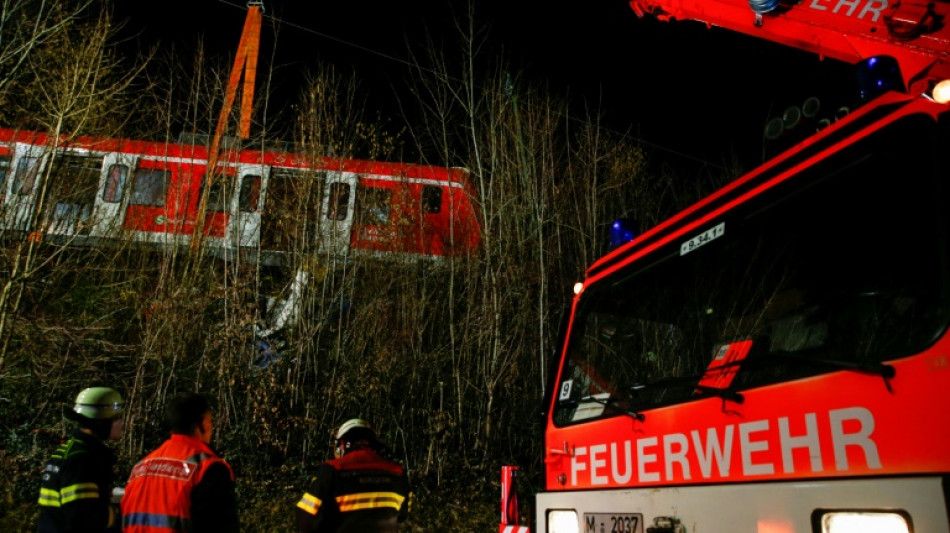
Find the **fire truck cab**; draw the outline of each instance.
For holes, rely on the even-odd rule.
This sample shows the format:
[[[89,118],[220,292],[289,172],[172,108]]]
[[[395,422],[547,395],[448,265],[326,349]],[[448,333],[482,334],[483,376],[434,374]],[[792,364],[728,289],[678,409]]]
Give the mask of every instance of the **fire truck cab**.
[[[950,483],[950,356],[950,193],[948,189],[950,130],[947,3],[921,0],[632,0],[631,7],[639,15],[715,25],[853,63],[864,80],[862,106],[593,263],[576,288],[569,319],[559,345],[559,364],[546,391],[543,490],[534,497],[533,514],[523,522],[518,514],[515,467],[503,469],[501,532],[578,533],[798,532],[827,533],[947,531]]]

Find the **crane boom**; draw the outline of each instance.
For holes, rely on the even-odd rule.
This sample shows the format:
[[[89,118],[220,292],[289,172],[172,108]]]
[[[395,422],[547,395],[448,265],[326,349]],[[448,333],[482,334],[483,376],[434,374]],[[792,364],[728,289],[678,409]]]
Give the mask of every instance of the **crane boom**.
[[[243,74],[244,78],[240,120],[240,136],[244,139],[249,137],[250,120],[253,102],[262,15],[262,3],[258,1],[248,2],[248,10],[228,84],[224,103],[219,115],[212,146],[212,155],[216,158],[220,144],[238,89]]]
[[[950,29],[945,24],[950,4],[931,0],[804,0],[797,1],[774,0],[631,0],[629,4],[638,16],[653,15],[662,20],[692,20],[757,37],[853,64],[875,56],[890,56],[897,60],[902,73],[905,87],[913,94],[921,94],[930,88],[933,81],[950,78]]]
[[[239,122],[240,137],[246,140],[249,136],[250,122],[252,109],[262,20],[262,0],[249,0],[247,5],[248,9],[236,56],[229,78],[224,100],[215,129],[208,155],[207,176],[208,188],[216,186],[219,179],[216,174],[218,161],[221,149],[221,144],[242,77],[244,80]],[[196,252],[201,246],[203,236],[199,229],[204,227],[208,195],[201,195],[196,227],[199,228],[190,248]]]

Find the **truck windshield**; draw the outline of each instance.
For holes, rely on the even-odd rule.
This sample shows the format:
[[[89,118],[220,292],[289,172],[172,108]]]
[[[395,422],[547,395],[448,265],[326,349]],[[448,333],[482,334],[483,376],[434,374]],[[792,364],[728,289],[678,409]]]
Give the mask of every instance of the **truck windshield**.
[[[556,396],[554,423],[564,425],[593,418],[643,412],[654,408],[757,387],[830,372],[857,371],[886,377],[882,363],[914,354],[935,343],[948,321],[948,264],[950,249],[945,169],[938,169],[937,146],[947,141],[930,118],[911,115],[843,149],[745,201],[714,220],[586,287],[577,305]]]

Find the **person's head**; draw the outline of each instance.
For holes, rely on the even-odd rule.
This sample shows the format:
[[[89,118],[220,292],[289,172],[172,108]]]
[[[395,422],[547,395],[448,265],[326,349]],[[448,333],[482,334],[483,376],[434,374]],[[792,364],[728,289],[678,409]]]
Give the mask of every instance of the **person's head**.
[[[124,432],[124,422],[122,417],[124,409],[123,397],[116,390],[105,387],[91,387],[82,390],[77,396],[71,409],[66,410],[65,415],[70,419],[78,423],[80,430],[88,434],[94,435],[103,441],[107,440],[116,441],[120,440]]]
[[[380,443],[379,442],[375,432],[367,421],[357,418],[345,421],[337,430],[334,437],[334,456],[338,458],[343,456],[352,451],[363,449],[378,449]]]
[[[172,433],[190,436],[197,438],[206,444],[210,444],[213,430],[212,416],[209,402],[203,395],[195,393],[187,393],[176,397],[169,403],[166,412],[166,420]]]

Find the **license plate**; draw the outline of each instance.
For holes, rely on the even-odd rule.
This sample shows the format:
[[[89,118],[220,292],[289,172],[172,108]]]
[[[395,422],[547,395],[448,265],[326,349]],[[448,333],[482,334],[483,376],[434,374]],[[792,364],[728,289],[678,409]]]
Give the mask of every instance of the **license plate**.
[[[642,514],[636,513],[584,513],[583,517],[584,533],[643,533]]]

